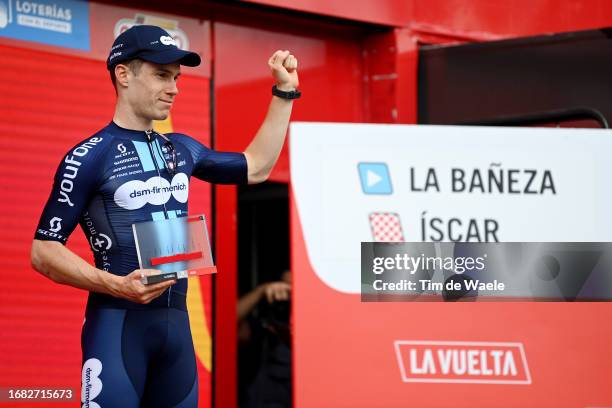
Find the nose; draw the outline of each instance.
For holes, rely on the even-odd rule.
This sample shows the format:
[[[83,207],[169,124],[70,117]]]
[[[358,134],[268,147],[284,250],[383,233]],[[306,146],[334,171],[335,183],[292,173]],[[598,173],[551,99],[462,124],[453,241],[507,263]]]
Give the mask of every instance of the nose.
[[[172,96],[176,96],[179,92],[177,85],[177,81],[172,79],[170,87],[167,89],[167,93]]]

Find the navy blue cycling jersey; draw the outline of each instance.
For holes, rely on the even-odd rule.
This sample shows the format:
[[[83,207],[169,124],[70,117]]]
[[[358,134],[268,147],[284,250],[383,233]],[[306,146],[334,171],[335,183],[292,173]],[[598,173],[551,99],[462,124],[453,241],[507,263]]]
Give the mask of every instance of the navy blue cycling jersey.
[[[176,172],[170,172],[166,164],[172,162],[171,150],[164,139],[154,133],[150,140],[144,132],[124,129],[112,122],[96,134],[73,147],[63,158],[57,170],[52,190],[36,230],[35,239],[57,241],[64,244],[79,222],[89,242],[98,268],[117,275],[126,275],[139,267],[131,225],[137,222],[187,216],[190,176],[214,183],[235,184],[247,183],[247,164],[243,153],[214,152],[188,136],[174,133],[165,135],[175,148]],[[90,292],[82,335],[82,355],[83,359],[81,401],[84,407],[195,407],[197,403],[197,370],[186,305],[187,279],[182,279],[149,304],[143,305],[103,294]]]
[[[112,122],[107,126],[66,153],[57,170],[52,191],[39,222],[35,238],[41,240],[53,240],[64,243],[79,222],[93,251],[96,267],[117,275],[126,275],[139,267],[132,229],[132,224],[137,222],[187,216],[190,176],[213,183],[228,184],[247,183],[247,164],[243,153],[213,151],[188,136],[175,133],[165,135],[175,146],[177,167],[173,177],[166,164],[171,159],[164,145],[165,141],[158,136],[149,142],[145,132],[125,129]],[[153,301],[151,306],[181,302],[186,293],[187,280],[179,280],[169,291]],[[143,306],[97,293],[90,293],[89,304],[109,304],[127,308],[143,308]]]

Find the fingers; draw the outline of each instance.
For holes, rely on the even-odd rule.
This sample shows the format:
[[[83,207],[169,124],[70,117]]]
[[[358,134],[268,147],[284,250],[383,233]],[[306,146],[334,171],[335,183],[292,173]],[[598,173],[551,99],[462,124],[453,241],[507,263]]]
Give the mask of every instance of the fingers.
[[[176,283],[176,279],[171,279],[173,280],[165,281],[149,285],[143,285],[146,291],[144,292],[155,292],[159,291],[163,292],[164,291],[171,286]]]
[[[149,285],[143,285],[138,292],[138,302],[145,304],[149,303],[153,300],[161,295],[171,286],[176,283],[176,280],[172,280]]]
[[[153,290],[144,293],[140,296],[139,301],[144,304],[148,304],[149,303],[163,294],[171,284],[164,287],[159,287]]]
[[[298,62],[296,57],[287,50],[276,50],[268,61],[268,64],[274,79],[278,88],[283,91],[288,91],[295,90],[299,85],[297,70]]]
[[[142,279],[146,276],[158,275],[162,272],[152,269],[141,269],[133,272],[127,276],[132,279],[140,282],[143,287],[152,290],[162,286],[166,286],[167,287],[177,282],[175,279],[166,281],[160,282],[153,284],[146,285],[142,283]]]
[[[127,289],[127,298],[135,302],[144,304],[149,303],[163,293],[171,286],[176,283],[176,279],[161,282],[149,285],[144,285],[141,279],[145,276],[149,276],[159,274],[160,271],[149,269],[143,269],[134,271],[126,277],[128,281],[126,291]]]
[[[290,54],[285,60],[283,64],[283,66],[288,70],[286,71],[291,72],[297,69],[298,62],[296,57]]]
[[[268,65],[272,68],[279,69],[283,67],[288,70],[292,71],[297,69],[297,58],[293,55],[287,50],[277,50],[270,58],[268,61]]]
[[[290,292],[291,286],[284,282],[275,282],[268,284],[265,291],[267,300],[270,303],[277,301],[284,301],[289,300],[290,296]]]
[[[153,275],[160,274],[160,271],[152,269],[137,269],[130,273],[127,277],[133,280],[139,280],[145,277],[145,276],[149,276]]]
[[[157,294],[156,298],[158,296],[171,286],[176,283],[176,279],[171,279],[173,280],[164,281],[152,284],[146,285],[141,284],[143,289],[142,293],[146,295],[151,294]],[[149,276],[153,275],[160,274],[160,272],[156,270],[143,270],[145,275],[145,276]]]
[[[271,57],[268,62],[270,66],[271,65],[278,67],[282,66],[285,60],[290,54],[291,53],[287,50],[277,50]]]

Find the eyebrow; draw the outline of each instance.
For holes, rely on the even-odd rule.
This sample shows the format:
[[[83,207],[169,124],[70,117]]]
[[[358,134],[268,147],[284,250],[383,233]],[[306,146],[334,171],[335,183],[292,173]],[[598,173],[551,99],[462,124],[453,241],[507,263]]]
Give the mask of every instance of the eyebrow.
[[[158,68],[158,72],[162,72],[167,73],[173,75],[175,74],[170,70],[163,68]],[[179,77],[181,74],[180,70],[177,74],[176,72],[176,77]]]

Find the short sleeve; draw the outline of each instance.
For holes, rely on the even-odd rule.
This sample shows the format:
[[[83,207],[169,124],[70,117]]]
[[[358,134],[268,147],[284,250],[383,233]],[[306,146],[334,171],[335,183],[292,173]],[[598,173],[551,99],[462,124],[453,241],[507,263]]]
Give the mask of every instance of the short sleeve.
[[[233,152],[221,152],[210,149],[192,138],[185,135],[174,134],[173,139],[184,145],[191,154],[194,164],[192,175],[197,178],[211,183],[220,184],[246,184],[248,181],[248,168],[246,158],[243,153]]]
[[[98,185],[102,170],[100,163],[105,155],[106,146],[111,137],[94,136],[78,144],[65,155],[57,168],[52,189],[41,216],[35,234],[35,239],[57,241],[65,244],[68,238],[76,227],[83,211],[87,206],[91,197]]]

